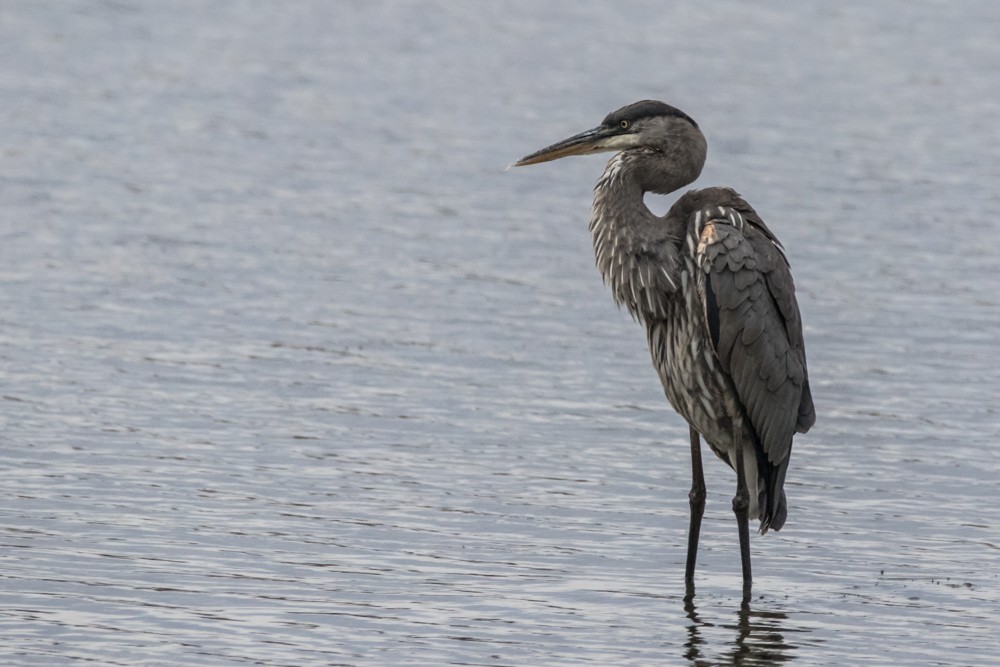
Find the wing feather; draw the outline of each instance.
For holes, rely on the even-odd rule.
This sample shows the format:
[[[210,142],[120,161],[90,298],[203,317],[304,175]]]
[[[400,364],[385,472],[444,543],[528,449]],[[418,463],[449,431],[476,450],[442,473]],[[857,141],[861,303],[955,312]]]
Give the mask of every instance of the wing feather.
[[[743,217],[719,215],[717,207],[711,214],[699,216],[704,229],[699,247],[699,261],[705,276],[705,293],[712,295],[703,302],[717,357],[729,376],[767,459],[772,465],[779,466],[788,460],[794,432],[807,430],[815,418],[808,386],[801,323],[788,264],[776,240],[751,210],[741,212]]]

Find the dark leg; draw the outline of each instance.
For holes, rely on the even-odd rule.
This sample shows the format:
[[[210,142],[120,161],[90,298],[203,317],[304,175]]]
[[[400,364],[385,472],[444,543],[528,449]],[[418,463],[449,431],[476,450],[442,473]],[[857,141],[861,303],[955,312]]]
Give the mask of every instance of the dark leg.
[[[688,546],[685,575],[686,600],[692,599],[694,594],[694,577],[701,522],[704,513],[706,492],[700,449],[699,433],[692,427],[690,427],[690,436],[692,467],[692,487],[689,494],[690,510],[690,521],[688,539]]]
[[[743,449],[738,449],[735,456],[736,460],[737,490],[732,502],[733,510],[736,516],[738,526],[743,579],[743,598],[745,602],[750,599],[752,582],[750,552],[748,518],[749,496],[744,476]]]

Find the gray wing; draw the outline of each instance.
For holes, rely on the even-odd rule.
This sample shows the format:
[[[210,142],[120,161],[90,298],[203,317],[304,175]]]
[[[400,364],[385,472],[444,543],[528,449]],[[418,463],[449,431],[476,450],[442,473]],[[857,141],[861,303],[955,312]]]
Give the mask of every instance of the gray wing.
[[[770,232],[749,208],[746,217],[734,208],[712,207],[695,215],[699,241],[697,252],[699,265],[704,273],[704,280],[699,280],[707,325],[717,357],[729,376],[768,461],[776,467],[787,461],[794,433],[808,430],[815,418],[808,382],[800,317],[789,267],[780,246]]]

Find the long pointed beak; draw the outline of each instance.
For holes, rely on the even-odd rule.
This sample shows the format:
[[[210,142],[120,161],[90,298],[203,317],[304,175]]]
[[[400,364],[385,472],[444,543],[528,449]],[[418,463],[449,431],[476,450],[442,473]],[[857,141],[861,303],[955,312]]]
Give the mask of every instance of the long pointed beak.
[[[634,145],[634,135],[626,134],[620,134],[617,127],[607,127],[602,125],[573,136],[530,154],[513,163],[511,166],[524,166],[536,164],[574,155],[583,155],[614,150],[619,150]]]

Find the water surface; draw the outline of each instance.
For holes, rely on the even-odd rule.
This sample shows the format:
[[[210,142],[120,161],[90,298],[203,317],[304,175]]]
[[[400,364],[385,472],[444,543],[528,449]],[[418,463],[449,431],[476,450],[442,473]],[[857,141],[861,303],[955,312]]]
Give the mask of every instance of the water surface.
[[[996,659],[1000,621],[1000,436],[998,163],[1000,8],[986,0],[962,3],[685,3],[653,10],[644,3],[236,3],[7,2],[0,12],[0,96],[4,121],[0,141],[0,578],[0,657],[9,665],[327,665],[986,664]],[[731,471],[712,459],[695,603],[682,603],[689,467],[685,424],[665,405],[640,329],[615,309],[594,268],[586,227],[600,156],[502,172],[518,156],[593,125],[614,108],[643,97],[665,99],[695,116],[708,135],[711,155],[699,185],[729,184],[747,196],[787,246],[799,292],[819,422],[796,443],[788,484],[790,518],[782,532],[754,538],[755,595],[742,611]]]

